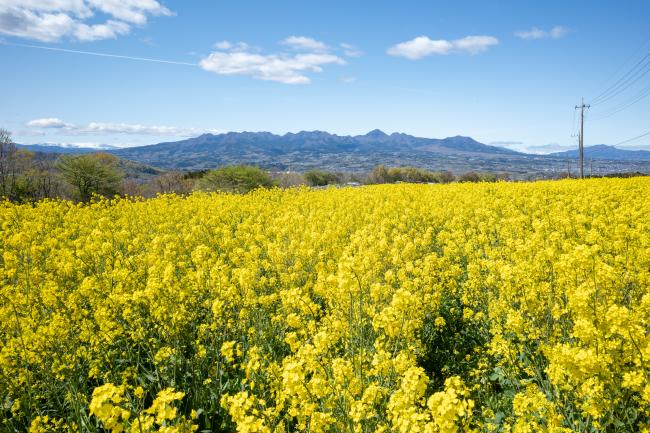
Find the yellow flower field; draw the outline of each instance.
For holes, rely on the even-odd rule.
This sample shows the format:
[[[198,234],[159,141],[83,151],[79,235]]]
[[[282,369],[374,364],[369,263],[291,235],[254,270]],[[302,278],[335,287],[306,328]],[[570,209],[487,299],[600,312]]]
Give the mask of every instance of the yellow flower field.
[[[0,336],[0,432],[114,432],[376,432],[650,432],[650,178],[523,183],[431,185],[388,185],[326,190],[262,190],[243,196],[197,193],[185,198],[169,195],[147,200],[103,200],[87,206],[63,201],[43,201],[35,206],[1,203]]]

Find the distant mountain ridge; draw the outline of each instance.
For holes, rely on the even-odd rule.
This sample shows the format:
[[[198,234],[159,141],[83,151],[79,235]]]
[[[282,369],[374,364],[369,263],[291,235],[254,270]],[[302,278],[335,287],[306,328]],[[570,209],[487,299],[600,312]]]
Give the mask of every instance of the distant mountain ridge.
[[[590,146],[584,148],[584,156],[588,159],[610,160],[627,161],[650,161],[650,151],[640,150],[628,150],[602,144],[598,145]],[[561,157],[578,158],[578,149],[566,151],[551,153],[550,156],[557,157]]]
[[[236,162],[245,163],[262,163],[262,165],[287,165],[282,162],[288,160],[300,162],[301,157],[312,159],[320,157],[330,158],[336,156],[364,156],[371,157],[378,154],[409,154],[475,156],[521,155],[520,153],[507,149],[480,143],[472,138],[459,136],[442,139],[422,138],[400,133],[387,134],[377,129],[364,135],[350,136],[341,136],[322,131],[304,131],[279,135],[266,132],[230,132],[222,134],[206,134],[180,141],[160,143],[154,145],[118,149],[110,151],[118,156],[157,166],[175,168],[187,167],[198,168]]]
[[[295,152],[318,152],[328,154],[351,152],[355,153],[420,151],[432,153],[471,153],[512,155],[520,153],[509,149],[483,144],[469,137],[458,136],[441,139],[415,137],[404,133],[393,133],[389,135],[378,129],[376,129],[364,135],[350,136],[342,136],[322,131],[303,131],[278,135],[267,132],[231,132],[220,134],[206,134],[183,140],[126,148],[111,148],[107,146],[103,149],[40,145],[28,145],[23,147],[38,151],[47,151],[59,153],[74,153],[100,150],[107,151],[126,157],[132,156],[139,157],[147,155],[154,159],[156,154],[167,156],[171,153],[182,159],[184,154],[192,153],[211,154],[216,152],[242,156],[254,152],[271,156]]]
[[[256,150],[274,153],[279,153],[306,150],[317,150],[322,152],[335,153],[343,151],[392,151],[415,150],[432,146],[436,146],[461,151],[487,153],[504,153],[509,154],[518,153],[508,149],[482,144],[471,138],[459,136],[442,139],[421,138],[401,133],[394,133],[389,135],[378,129],[376,129],[364,135],[350,136],[341,136],[322,131],[303,131],[278,135],[267,132],[230,132],[222,134],[206,134],[184,140],[153,145],[121,149],[116,152],[126,151],[130,153],[139,152],[143,150],[152,151],[172,148],[177,149],[201,151],[228,150],[233,151],[235,146],[243,150]]]
[[[516,178],[540,175],[550,177],[563,176],[567,171],[566,158],[577,159],[577,151],[561,152],[545,155],[528,154],[496,146],[484,144],[465,136],[446,137],[442,139],[417,137],[403,133],[386,134],[378,128],[363,135],[342,136],[322,131],[303,131],[278,135],[268,132],[231,132],[220,134],[205,134],[184,140],[127,148],[84,148],[46,145],[28,145],[20,147],[46,153],[80,153],[102,151],[111,153],[121,158],[149,166],[166,169],[199,170],[234,164],[250,164],[274,171],[304,171],[314,168],[334,171],[367,172],[377,165],[421,167],[434,170],[448,170],[458,173],[470,171],[485,171],[509,173]],[[603,145],[587,147],[585,156],[593,161],[594,173],[604,173],[634,171],[650,173],[650,151],[631,151]]]

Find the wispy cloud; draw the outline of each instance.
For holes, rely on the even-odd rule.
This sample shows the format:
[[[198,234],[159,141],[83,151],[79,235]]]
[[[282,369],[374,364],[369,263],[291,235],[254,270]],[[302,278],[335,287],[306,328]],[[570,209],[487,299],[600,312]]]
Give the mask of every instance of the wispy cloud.
[[[352,45],[348,43],[341,43],[340,46],[343,50],[343,54],[348,57],[359,57],[364,54],[363,53],[363,52],[353,45]]]
[[[137,124],[118,123],[92,122],[87,125],[76,129],[79,133],[104,134],[116,134],[139,135],[174,136],[191,136],[206,132],[218,132],[214,130],[207,131],[202,129],[192,128],[183,128],[172,126],[149,126]]]
[[[564,151],[571,150],[576,148],[576,146],[563,145],[556,143],[551,143],[549,144],[528,146],[526,149],[528,152],[541,154],[545,154]]]
[[[529,30],[515,32],[515,36],[522,39],[531,40],[548,38],[557,39],[564,37],[569,31],[567,28],[560,26],[556,26],[547,31],[534,27]]]
[[[129,146],[117,146],[105,144],[97,142],[41,142],[37,143],[40,146],[52,146],[68,148],[87,148],[101,150],[105,150],[116,149],[122,147],[127,147]]]
[[[32,120],[26,123],[27,127],[43,130],[55,130],[57,133],[67,135],[83,135],[87,134],[104,135],[121,134],[132,135],[173,136],[183,137],[196,135],[207,132],[215,133],[220,131],[212,129],[186,128],[171,126],[149,126],[138,124],[103,122],[91,122],[85,125],[76,125],[57,118],[43,118]]]
[[[322,72],[323,65],[336,64],[341,65],[346,63],[343,59],[336,55],[323,51],[324,44],[309,38],[293,36],[281,41],[281,45],[286,45],[294,49],[308,52],[294,53],[283,52],[271,54],[262,54],[252,51],[247,44],[233,44],[227,41],[223,41],[214,46],[218,49],[200,61],[200,66],[205,70],[222,75],[243,75],[262,80],[274,81],[286,84],[306,84],[312,82],[307,73],[311,72],[316,73]]]
[[[511,141],[505,140],[503,141],[495,141],[489,142],[490,145],[499,146],[517,146],[522,145],[525,143],[521,141]]]
[[[240,51],[257,51],[257,49],[253,49],[249,44],[242,42],[233,43],[233,42],[227,40],[223,40],[214,44],[214,48],[219,50]]]
[[[311,51],[321,52],[329,50],[329,47],[324,43],[308,37],[300,36],[290,36],[282,41],[281,40],[281,44],[289,47],[294,50]]]
[[[214,44],[214,47],[221,50],[227,50],[232,48],[232,44],[230,41],[224,40],[225,41],[221,41]]]
[[[411,40],[396,44],[388,49],[387,53],[392,56],[404,57],[411,60],[415,60],[432,55],[445,55],[455,53],[477,54],[485,51],[491,46],[497,45],[499,42],[497,38],[490,36],[468,36],[454,40],[433,40],[426,36],[420,36]]]
[[[488,143],[490,145],[520,151],[525,151],[525,144],[523,141],[511,140],[495,140],[497,141],[492,141]]]
[[[133,25],[143,25],[147,23],[149,17],[163,15],[168,16],[173,14],[170,10],[155,0],[131,0],[109,1],[87,0],[0,0],[0,33],[6,35],[46,42],[52,42],[67,38],[85,41],[114,38],[120,35],[129,33]],[[88,23],[98,14],[103,14],[109,17],[104,23]]]

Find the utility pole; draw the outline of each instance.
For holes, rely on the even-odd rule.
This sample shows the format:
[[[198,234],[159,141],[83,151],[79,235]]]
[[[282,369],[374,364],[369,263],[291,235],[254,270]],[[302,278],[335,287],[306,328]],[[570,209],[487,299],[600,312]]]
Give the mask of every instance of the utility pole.
[[[585,108],[590,108],[590,105],[584,105],[584,98],[582,98],[581,106],[575,106],[575,109],[581,109],[581,122],[579,140],[579,155],[580,173],[580,177],[584,180],[584,114]]]

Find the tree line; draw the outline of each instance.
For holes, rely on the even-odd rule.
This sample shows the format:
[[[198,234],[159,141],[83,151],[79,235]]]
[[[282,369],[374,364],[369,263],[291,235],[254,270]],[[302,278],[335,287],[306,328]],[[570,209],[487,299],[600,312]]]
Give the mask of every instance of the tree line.
[[[395,167],[377,166],[371,172],[362,175],[313,169],[304,173],[282,172],[269,172],[256,167],[244,165],[226,166],[215,169],[186,172],[176,171],[162,171],[154,169],[146,179],[129,176],[125,171],[131,162],[122,160],[108,153],[69,154],[61,155],[28,151],[17,147],[7,130],[0,129],[0,197],[17,202],[28,202],[48,198],[62,198],[85,202],[91,200],[94,195],[109,196],[120,195],[150,197],[163,193],[187,194],[195,190],[245,193],[257,188],[300,186],[325,187],[332,185],[349,185],[399,183],[434,183],[495,181],[507,178],[496,174],[471,172],[457,176],[448,171],[436,172],[414,167]]]

